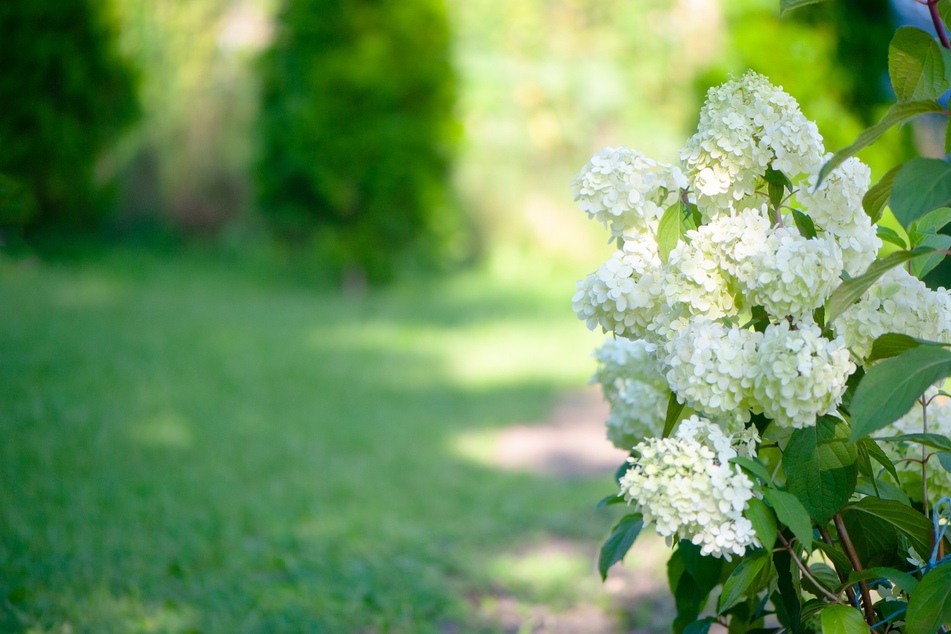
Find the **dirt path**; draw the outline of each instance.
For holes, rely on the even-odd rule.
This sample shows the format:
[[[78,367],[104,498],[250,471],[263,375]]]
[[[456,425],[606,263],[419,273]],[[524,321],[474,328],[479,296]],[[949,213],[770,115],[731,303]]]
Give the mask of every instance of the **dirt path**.
[[[505,633],[562,634],[616,634],[620,633],[657,634],[668,632],[673,615],[673,603],[666,588],[665,565],[669,552],[661,539],[651,533],[640,537],[621,566],[614,567],[606,583],[595,590],[596,596],[591,600],[556,611],[546,605],[525,605],[502,589],[488,600],[483,599],[480,610],[487,619],[498,624]],[[598,390],[593,388],[583,392],[568,394],[561,399],[548,419],[535,423],[514,426],[501,431],[495,436],[492,463],[504,469],[530,472],[565,478],[605,475],[606,482],[626,457],[626,453],[615,448],[606,440],[604,423],[609,411]],[[591,576],[596,579],[595,562],[599,545],[552,538],[523,552],[513,553],[513,558],[528,560],[565,558],[591,562]]]

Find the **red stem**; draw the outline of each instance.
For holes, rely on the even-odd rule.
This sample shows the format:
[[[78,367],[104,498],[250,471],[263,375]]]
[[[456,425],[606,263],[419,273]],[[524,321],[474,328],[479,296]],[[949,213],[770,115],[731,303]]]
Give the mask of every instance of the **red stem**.
[[[951,49],[951,42],[948,37],[947,31],[938,11],[938,0],[928,0],[927,5],[936,31],[939,39],[942,45],[945,49]]]

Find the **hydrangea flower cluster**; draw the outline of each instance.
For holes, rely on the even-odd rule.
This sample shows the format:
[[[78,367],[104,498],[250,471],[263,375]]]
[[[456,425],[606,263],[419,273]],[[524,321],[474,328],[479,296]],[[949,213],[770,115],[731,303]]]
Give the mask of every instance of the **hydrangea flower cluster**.
[[[572,307],[591,330],[599,327],[619,339],[598,354],[603,367],[596,376],[613,408],[608,432],[612,442],[640,453],[622,482],[622,495],[639,506],[661,534],[692,540],[714,555],[740,554],[755,540],[742,517],[743,502],[723,502],[750,499],[747,482],[708,441],[756,434],[752,421],[773,425],[777,434],[815,425],[818,415],[835,414],[857,365],[866,363],[873,339],[890,331],[940,341],[951,328],[951,293],[932,290],[901,268],[892,269],[828,327],[822,309],[842,280],[863,273],[883,245],[861,203],[870,183],[870,169],[855,157],[843,162],[817,186],[819,169],[827,156],[815,124],[804,117],[795,99],[753,72],[709,91],[698,129],[680,153],[681,166],[664,165],[627,148],[608,148],[594,156],[573,182],[575,197],[584,213],[606,225],[619,247],[605,264],[578,283]],[[663,418],[665,397],[671,392],[696,415],[682,423],[675,438],[654,439]]]
[[[631,467],[620,480],[621,493],[641,511],[646,523],[653,523],[658,533],[670,539],[688,539],[701,547],[701,554],[719,556],[729,560],[733,554],[743,555],[747,548],[760,545],[751,523],[743,514],[754,495],[750,478],[728,460],[739,455],[750,457],[757,440],[755,429],[745,430],[737,434],[725,434],[721,428],[707,420],[695,415],[682,422],[675,438],[653,438],[643,441],[634,448],[635,457],[628,458]]]
[[[619,449],[628,450],[644,438],[661,434],[668,398],[667,384],[643,340],[631,340],[620,338],[607,339],[595,353],[598,366],[591,383],[600,383],[605,400],[610,404],[610,415],[606,423],[608,439]]]

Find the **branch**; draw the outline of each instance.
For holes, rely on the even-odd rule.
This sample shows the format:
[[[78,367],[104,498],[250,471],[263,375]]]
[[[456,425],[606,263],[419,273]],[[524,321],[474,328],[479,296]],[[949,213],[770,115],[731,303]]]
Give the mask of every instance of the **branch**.
[[[828,530],[824,525],[819,530],[824,542],[830,546],[834,547],[834,543]],[[855,593],[851,585],[845,585],[845,591],[851,605],[856,605],[856,598]],[[848,583],[848,575],[844,573],[837,568],[835,569],[841,583],[846,584]]]
[[[801,560],[794,551],[789,543],[784,537],[780,531],[777,531],[777,535],[784,545],[784,549],[788,552],[793,560],[799,568],[804,577],[808,578],[820,591],[836,603],[841,603],[840,597],[828,591],[813,575],[807,566]]]
[[[937,8],[938,0],[928,0],[927,4],[935,29],[943,47],[946,49],[951,49],[951,41],[949,41],[948,35]]]
[[[836,513],[833,518],[840,540],[847,555],[855,571],[857,572],[862,570],[862,565],[852,544],[841,516],[841,514]],[[876,624],[877,620],[868,587],[866,581],[862,580],[859,583],[866,620],[870,628]]]

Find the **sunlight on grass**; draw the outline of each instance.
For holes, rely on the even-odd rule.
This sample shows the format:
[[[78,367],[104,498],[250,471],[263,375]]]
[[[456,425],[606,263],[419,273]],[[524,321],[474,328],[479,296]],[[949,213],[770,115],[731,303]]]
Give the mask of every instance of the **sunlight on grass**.
[[[190,448],[194,442],[194,437],[191,424],[182,415],[172,412],[162,412],[131,427],[130,432],[131,437],[146,445],[165,448],[184,449]]]
[[[513,591],[526,593],[533,600],[565,604],[576,599],[580,589],[585,595],[603,594],[593,578],[594,562],[589,551],[567,541],[544,541],[538,544],[512,552],[501,554],[490,559],[485,570],[498,582]]]

